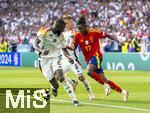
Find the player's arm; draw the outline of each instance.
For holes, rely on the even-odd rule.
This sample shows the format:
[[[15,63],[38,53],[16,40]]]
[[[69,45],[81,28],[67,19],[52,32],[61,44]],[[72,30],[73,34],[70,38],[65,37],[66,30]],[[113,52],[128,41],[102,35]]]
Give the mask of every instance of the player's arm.
[[[102,31],[98,32],[96,32],[96,36],[97,34],[99,38],[106,38],[106,37],[117,42],[120,46],[121,46],[125,45],[121,42],[114,36]]]
[[[71,37],[70,35],[71,41],[71,45],[66,47],[68,48],[67,49],[75,51],[74,50],[76,49],[74,45],[74,35],[72,35]]]
[[[63,54],[67,57],[70,63],[73,63],[73,59],[69,57],[71,56],[70,55],[68,51],[67,52],[67,47],[65,43],[65,41],[63,35],[61,35],[61,41]]]
[[[72,50],[76,50],[78,46],[77,40],[75,35],[73,35],[73,39],[71,43],[71,46]]]
[[[70,63],[73,63],[73,60],[70,56],[69,51],[68,53],[67,48],[62,48],[63,53],[68,59]]]
[[[70,50],[74,50],[74,46],[72,45],[70,46],[66,46],[66,48]]]
[[[106,37],[117,42],[120,46],[123,46],[124,45],[122,41],[121,43],[115,36],[108,34],[106,34]]]
[[[33,48],[39,52],[39,56],[41,54],[47,55],[49,52],[46,48],[46,50],[41,48],[39,45],[39,44],[41,41],[38,36],[37,36],[33,44]]]

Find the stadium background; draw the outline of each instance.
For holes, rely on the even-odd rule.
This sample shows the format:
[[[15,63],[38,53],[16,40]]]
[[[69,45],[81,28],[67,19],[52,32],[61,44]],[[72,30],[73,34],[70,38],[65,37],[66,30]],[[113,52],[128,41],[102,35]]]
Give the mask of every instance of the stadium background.
[[[127,106],[146,109],[147,110],[135,110],[135,111],[127,109],[119,109],[120,113],[144,113],[149,112],[150,108],[150,98],[149,100],[150,91],[149,87],[150,83],[150,15],[150,4],[149,0],[133,0],[129,1],[123,0],[107,0],[109,1],[101,0],[16,0],[0,0],[0,45],[6,45],[5,48],[0,48],[0,88],[33,87],[47,87],[49,86],[45,79],[42,76],[38,68],[34,68],[38,66],[37,57],[31,44],[32,38],[35,37],[36,33],[41,26],[48,24],[52,25],[55,19],[60,18],[64,14],[71,14],[75,22],[81,13],[85,14],[88,21],[89,26],[94,28],[98,30],[103,30],[116,36],[120,40],[126,42],[124,47],[122,48],[116,43],[107,39],[101,41],[101,49],[104,54],[104,60],[103,65],[105,70],[108,77],[114,80],[122,86],[129,90],[131,93],[130,101],[128,103],[124,103],[120,102],[116,93],[108,97],[104,97],[102,92],[102,88],[99,93],[99,85],[97,84],[87,76],[86,77],[90,82],[95,93],[97,98],[101,98],[95,101],[95,103],[116,105]],[[101,107],[100,108],[97,106],[93,107],[84,105],[80,108],[74,108],[69,104],[62,104],[54,101],[52,101],[50,113],[60,113],[61,109],[65,113],[71,113],[68,111],[72,110],[76,113],[87,113],[86,110],[96,113],[100,111],[104,113],[113,113],[118,112],[118,109]],[[80,100],[84,102],[88,102],[86,99],[86,92],[81,93],[83,89],[80,83],[77,90],[77,94]],[[60,88],[60,93],[58,99],[64,99],[68,100],[67,96],[64,92],[62,88]],[[84,62],[82,54],[79,54],[79,57],[82,63],[83,67],[87,66]],[[69,77],[74,78],[73,74],[69,72]],[[68,107],[67,106],[71,108],[67,111]],[[61,108],[58,111],[57,107]],[[108,70],[115,70],[113,71],[106,71]],[[125,70],[123,71],[117,71],[119,70]],[[133,70],[135,71],[128,71]]]

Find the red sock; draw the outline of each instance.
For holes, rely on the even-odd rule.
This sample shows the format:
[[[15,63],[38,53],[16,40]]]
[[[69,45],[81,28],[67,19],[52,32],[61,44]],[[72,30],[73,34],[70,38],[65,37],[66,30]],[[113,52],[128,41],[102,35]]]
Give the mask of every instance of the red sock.
[[[116,90],[116,91],[121,93],[122,91],[122,89],[117,85],[113,82],[109,80],[108,81],[109,86],[110,85],[112,89]]]
[[[104,83],[104,81],[101,75],[97,74],[96,72],[92,72],[92,76],[91,77],[101,84],[103,85]]]

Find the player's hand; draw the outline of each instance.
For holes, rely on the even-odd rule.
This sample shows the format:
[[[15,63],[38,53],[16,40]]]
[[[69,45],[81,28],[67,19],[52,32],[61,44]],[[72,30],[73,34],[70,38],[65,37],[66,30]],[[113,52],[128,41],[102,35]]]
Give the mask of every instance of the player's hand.
[[[74,62],[75,61],[71,58],[68,58],[70,63],[73,64]]]
[[[124,42],[119,42],[119,46],[124,46]]]
[[[70,50],[74,50],[74,47],[70,46],[66,46],[66,48]]]
[[[46,49],[44,50],[43,50],[42,54],[44,55],[48,55],[49,51],[50,50]]]

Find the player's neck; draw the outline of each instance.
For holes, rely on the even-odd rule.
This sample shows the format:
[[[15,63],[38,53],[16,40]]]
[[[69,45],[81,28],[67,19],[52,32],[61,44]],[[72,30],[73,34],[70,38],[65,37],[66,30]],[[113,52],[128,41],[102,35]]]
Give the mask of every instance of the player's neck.
[[[68,27],[67,30],[69,31],[73,30],[73,27]]]
[[[56,30],[56,29],[52,27],[52,31],[53,33],[58,35],[59,37],[61,33]]]
[[[88,31],[85,32],[81,34],[83,35],[87,35],[88,33]]]

